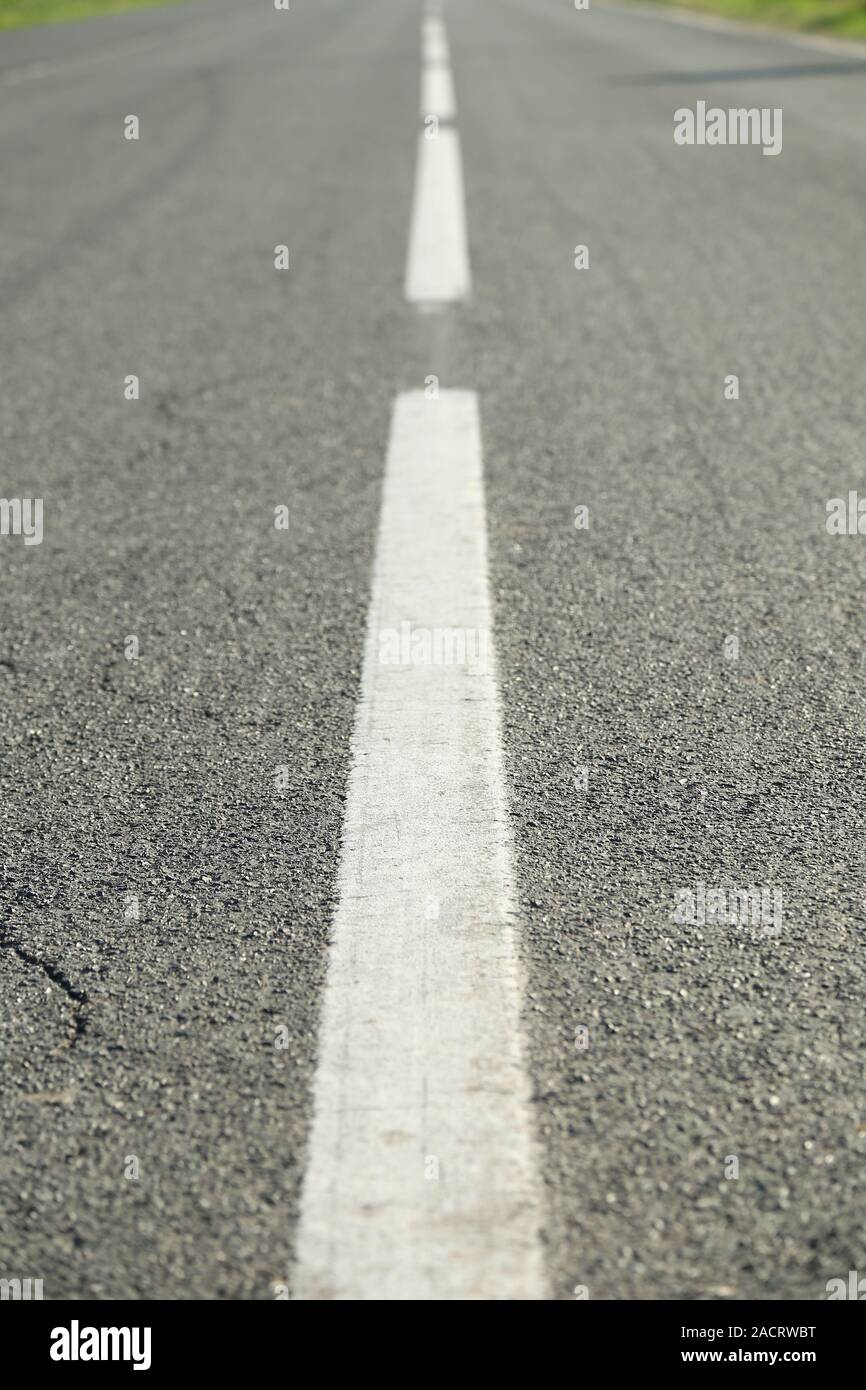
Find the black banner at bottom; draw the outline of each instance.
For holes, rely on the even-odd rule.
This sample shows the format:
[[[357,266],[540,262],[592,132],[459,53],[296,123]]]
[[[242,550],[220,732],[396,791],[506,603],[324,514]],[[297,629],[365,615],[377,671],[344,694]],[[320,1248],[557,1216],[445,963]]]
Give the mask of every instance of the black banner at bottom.
[[[319,1351],[320,1315],[302,1303],[150,1302],[32,1302],[12,1300],[0,1303],[0,1322],[17,1368],[58,1377],[97,1377],[101,1371],[146,1376],[160,1383],[179,1374],[293,1373],[292,1356],[308,1359]],[[823,1302],[573,1302],[550,1314],[529,1313],[525,1331],[549,1339],[536,1348],[543,1355],[566,1350],[578,1369],[601,1365],[607,1373],[681,1371],[692,1376],[713,1367],[729,1371],[756,1369],[770,1375],[797,1366],[825,1378],[857,1368],[866,1324],[858,1309],[838,1306],[840,1300]],[[426,1315],[421,1311],[418,1332],[404,1321],[381,1328],[366,1321],[346,1349],[373,1369],[372,1361],[391,1359],[395,1338],[409,1331],[424,1338]],[[438,1317],[429,1332],[432,1354],[425,1349],[424,1372],[434,1372],[439,1357],[443,1373],[454,1375],[454,1349],[443,1343],[443,1329]],[[479,1373],[488,1373],[500,1347],[513,1357],[515,1325],[511,1321],[508,1341],[475,1336]],[[460,1352],[461,1369],[469,1369],[464,1351]],[[560,1335],[578,1341],[556,1345]]]

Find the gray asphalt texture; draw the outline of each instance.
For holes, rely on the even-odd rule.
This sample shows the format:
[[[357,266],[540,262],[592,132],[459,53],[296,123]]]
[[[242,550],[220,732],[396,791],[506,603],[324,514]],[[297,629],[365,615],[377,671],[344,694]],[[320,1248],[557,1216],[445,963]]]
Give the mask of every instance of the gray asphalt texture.
[[[2,495],[45,498],[45,542],[0,541],[3,909],[0,931],[0,1273],[44,1279],[48,1298],[268,1298],[289,1277],[346,779],[391,400],[429,375],[481,394],[492,573],[529,989],[526,1021],[546,1198],[544,1240],[553,1297],[587,1285],[591,1298],[823,1298],[826,1280],[866,1266],[866,918],[863,592],[866,539],[826,534],[825,503],[863,485],[865,54],[678,24],[641,11],[538,0],[468,0],[446,7],[465,172],[473,299],[444,315],[420,315],[401,299],[418,123],[420,2],[297,0],[288,15],[237,0],[193,0],[189,5],[7,35],[0,41],[0,446]],[[672,112],[696,103],[784,108],[784,149],[676,147]],[[782,933],[673,921],[675,892],[700,880],[711,886],[775,886],[784,897]],[[123,377],[141,375],[141,401],[123,401]],[[290,245],[291,271],[273,270],[275,244]],[[140,142],[122,139],[128,112],[141,117]],[[727,374],[740,375],[740,401],[722,399]],[[590,270],[573,270],[575,244],[589,245]],[[273,527],[277,505],[290,506],[290,532]],[[589,530],[573,528],[575,506],[590,507]]]

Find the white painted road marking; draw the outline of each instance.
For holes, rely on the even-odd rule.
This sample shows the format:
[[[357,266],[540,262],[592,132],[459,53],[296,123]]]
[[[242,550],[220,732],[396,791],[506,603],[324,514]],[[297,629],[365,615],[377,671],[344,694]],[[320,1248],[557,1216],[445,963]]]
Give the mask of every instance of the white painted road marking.
[[[428,17],[422,23],[422,61],[426,64],[439,64],[448,65],[450,61],[449,49],[445,27],[441,19],[436,17]]]
[[[456,115],[456,104],[453,81],[450,68],[441,64],[423,67],[420,111],[422,116],[434,115],[443,120],[453,120]]]
[[[461,151],[457,129],[447,128],[419,135],[414,196],[405,281],[405,298],[427,309],[464,299],[470,292],[470,274],[467,241]],[[453,120],[457,112],[444,23],[440,18],[427,16],[422,25],[422,78],[420,104],[421,117],[434,116],[441,120]]]
[[[475,392],[445,391],[434,401],[420,391],[399,395],[393,412],[359,706],[356,718],[335,919],[321,1026],[313,1124],[302,1201],[293,1296],[304,1299],[536,1299],[544,1296],[538,1235],[539,1201],[528,1092],[520,1038],[521,973],[511,926],[514,893],[488,583],[480,426]],[[416,635],[452,630],[486,634],[486,663],[381,664],[388,639],[410,622]]]
[[[427,303],[452,302],[466,297],[471,288],[464,205],[462,166],[458,134],[453,128],[441,128],[435,138],[428,139],[423,132],[419,135],[414,200],[406,272],[405,295],[409,301]]]

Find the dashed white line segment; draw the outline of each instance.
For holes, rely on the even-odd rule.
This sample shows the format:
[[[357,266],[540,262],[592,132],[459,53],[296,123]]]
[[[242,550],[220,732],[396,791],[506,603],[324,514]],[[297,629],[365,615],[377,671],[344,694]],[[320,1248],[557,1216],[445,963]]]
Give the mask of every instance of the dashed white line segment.
[[[339,891],[321,1026],[313,1124],[302,1203],[293,1296],[302,1299],[534,1299],[542,1297],[536,1165],[520,1036],[521,971],[512,931],[514,890],[488,586],[481,444],[477,397],[472,391],[445,391],[434,401],[421,391],[399,395],[394,408],[342,845]]]
[[[456,115],[456,103],[452,75],[449,67],[438,64],[425,66],[422,71],[422,83],[420,113],[422,117],[435,116],[441,120],[453,120]]]
[[[460,142],[456,127],[438,125],[438,121],[453,121],[456,115],[456,102],[444,21],[437,15],[428,15],[422,25],[422,77],[420,110],[426,124],[418,139],[415,186],[405,280],[405,298],[425,308],[435,308],[467,298],[471,287]],[[436,117],[435,123],[428,123],[428,117]]]
[[[408,301],[427,304],[438,304],[463,300],[470,291],[470,273],[465,218],[461,153],[456,130],[443,126],[432,140],[421,132],[418,141],[415,191],[406,271],[405,294]]]
[[[479,402],[471,390],[407,391],[394,403],[342,841],[336,910],[321,1024],[312,1121],[292,1284],[294,1298],[370,1300],[533,1300],[545,1297],[539,1235],[541,1195],[520,1024],[523,979],[512,926],[515,896],[488,578]],[[420,138],[405,293],[421,310],[459,301],[470,286],[459,140],[448,125]],[[444,24],[434,16],[423,25],[421,115],[453,121],[456,109]]]

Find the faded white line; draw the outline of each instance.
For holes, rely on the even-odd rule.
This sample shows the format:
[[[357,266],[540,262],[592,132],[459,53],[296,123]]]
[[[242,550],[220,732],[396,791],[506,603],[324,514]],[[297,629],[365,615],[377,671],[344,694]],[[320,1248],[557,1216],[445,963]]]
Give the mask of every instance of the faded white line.
[[[513,935],[514,884],[501,748],[501,721],[492,646],[479,414],[475,392],[444,390],[436,401],[417,391],[398,396],[393,414],[339,871],[339,893],[323,1007],[312,1131],[303,1193],[293,1293],[301,1299],[534,1299],[544,1297],[538,1232],[539,1191],[520,1034],[521,973]]]
[[[405,297],[427,312],[467,297],[471,282],[467,241],[461,151],[456,127],[439,128],[438,121],[452,121],[457,111],[444,22],[440,17],[428,14],[422,25],[422,76],[420,110],[426,125],[418,140],[415,185],[405,279]]]
[[[420,111],[423,117],[433,115],[443,120],[453,120],[456,115],[456,102],[451,71],[448,66],[438,64],[425,66],[422,71],[422,81]]]
[[[447,36],[444,23],[439,17],[428,17],[422,23],[422,62],[429,64],[448,64],[450,60]]]
[[[452,128],[441,128],[432,139],[422,132],[418,140],[416,178],[405,282],[405,297],[412,302],[433,303],[450,302],[465,298],[471,288],[466,229],[461,152],[457,132]]]

